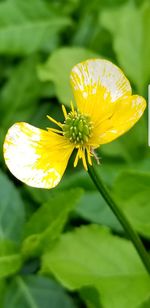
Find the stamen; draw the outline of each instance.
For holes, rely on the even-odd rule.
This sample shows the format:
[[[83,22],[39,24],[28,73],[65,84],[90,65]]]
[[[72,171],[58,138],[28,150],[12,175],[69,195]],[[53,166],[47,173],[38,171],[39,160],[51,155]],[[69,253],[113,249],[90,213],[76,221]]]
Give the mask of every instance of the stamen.
[[[82,158],[81,156],[83,164],[83,165],[86,171],[88,170],[87,165],[86,159],[85,156],[85,149],[80,150],[82,151]]]
[[[63,131],[58,130],[54,128],[47,128],[48,131],[50,131],[61,134],[63,135]]]
[[[64,137],[69,140],[70,144],[71,142],[77,150],[77,153],[74,162],[74,167],[76,167],[78,163],[79,159],[82,159],[83,166],[86,171],[88,170],[87,163],[88,162],[91,166],[92,164],[91,156],[92,156],[89,145],[90,139],[92,135],[93,129],[93,123],[91,122],[91,118],[87,115],[82,114],[75,110],[72,101],[71,103],[71,112],[67,113],[65,108],[62,104],[62,109],[64,114],[65,120],[63,126],[62,124],[62,129]]]
[[[62,109],[65,119],[67,118],[67,113],[66,109],[64,105],[62,105]]]
[[[79,149],[78,149],[74,162],[74,167],[76,167],[78,163],[79,157]]]
[[[94,150],[95,149],[91,149],[91,152],[94,157],[95,158],[98,165],[100,164],[100,159]]]
[[[57,121],[48,115],[47,116],[47,117],[50,121],[54,123],[58,126],[62,128],[63,126],[63,124]]]
[[[71,105],[71,109],[74,115],[75,112],[72,100],[70,104]]]
[[[92,163],[91,156],[92,156],[89,149],[87,148],[86,147],[87,154],[87,158],[88,162],[92,167]]]

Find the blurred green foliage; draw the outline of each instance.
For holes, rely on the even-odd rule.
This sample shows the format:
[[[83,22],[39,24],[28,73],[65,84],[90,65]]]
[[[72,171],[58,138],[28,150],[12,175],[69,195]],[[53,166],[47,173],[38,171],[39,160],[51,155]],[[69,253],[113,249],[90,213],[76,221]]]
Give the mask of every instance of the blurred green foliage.
[[[49,125],[47,114],[61,120],[61,103],[69,107],[72,96],[69,80],[70,69],[75,64],[86,59],[96,57],[105,58],[110,60],[122,68],[132,85],[133,92],[147,97],[147,87],[150,80],[150,4],[149,0],[92,0],[25,0],[2,0],[0,6],[0,169],[0,308],[61,308],[87,307],[92,308],[150,308],[150,281],[133,247],[126,237],[121,226],[104,201],[99,195],[87,174],[80,165],[74,170],[71,161],[63,179],[56,189],[50,190],[35,189],[24,185],[15,179],[5,167],[2,152],[2,146],[7,129],[17,121],[26,121],[38,127],[45,128]],[[144,116],[126,135],[111,143],[100,148],[99,153],[101,163],[98,169],[121,208],[143,240],[146,248],[150,249],[150,158],[149,149],[147,145],[147,119],[146,111]]]

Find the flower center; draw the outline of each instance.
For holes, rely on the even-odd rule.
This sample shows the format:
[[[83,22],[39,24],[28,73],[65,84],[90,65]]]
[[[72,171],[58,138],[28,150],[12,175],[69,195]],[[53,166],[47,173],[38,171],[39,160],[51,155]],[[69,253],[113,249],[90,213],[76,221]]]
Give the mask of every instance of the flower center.
[[[93,129],[92,123],[89,116],[84,115],[75,111],[68,113],[68,114],[65,121],[64,120],[63,128],[64,136],[70,140],[70,142],[78,145],[82,145],[86,144],[91,136],[92,132],[92,127]]]

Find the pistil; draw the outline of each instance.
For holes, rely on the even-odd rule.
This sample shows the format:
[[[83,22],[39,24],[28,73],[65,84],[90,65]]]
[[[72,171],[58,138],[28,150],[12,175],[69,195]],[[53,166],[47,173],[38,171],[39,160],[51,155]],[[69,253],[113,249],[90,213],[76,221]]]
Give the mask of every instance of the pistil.
[[[89,116],[85,115],[82,114],[76,111],[71,111],[67,116],[62,127],[63,133],[64,131],[64,136],[69,139],[70,142],[76,145],[82,146],[86,146],[86,145],[91,137],[92,133],[92,130],[93,126]]]

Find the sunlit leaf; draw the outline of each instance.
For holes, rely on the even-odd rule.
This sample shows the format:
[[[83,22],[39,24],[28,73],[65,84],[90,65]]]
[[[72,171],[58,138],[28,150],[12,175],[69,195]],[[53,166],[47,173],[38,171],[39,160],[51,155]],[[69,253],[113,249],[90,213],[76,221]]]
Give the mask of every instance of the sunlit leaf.
[[[13,243],[14,242],[4,241],[0,241],[0,278],[6,277],[14,274],[20,270],[22,263],[21,257]]]
[[[66,222],[70,212],[72,211],[76,204],[82,193],[81,189],[73,189],[75,190],[70,190],[62,192],[57,192],[50,194],[48,201],[41,206],[31,217],[27,223],[25,227],[25,239],[23,245],[22,251],[25,256],[34,255],[38,255],[42,251],[46,250],[48,246],[52,246],[53,242],[57,239],[61,232]]]
[[[87,191],[80,199],[78,203],[78,207],[76,208],[76,212],[82,217],[91,222],[109,226],[110,227],[118,231],[122,231],[122,228],[114,214],[112,212],[103,198],[99,193],[100,192],[89,192]]]
[[[113,43],[116,54],[120,65],[124,70],[127,75],[136,86],[138,90],[141,94],[145,92],[147,85],[150,80],[150,63],[149,59],[150,49],[150,39],[149,35],[150,29],[150,1],[143,1],[141,6],[137,7],[132,0],[128,2],[128,3],[121,7],[117,7],[113,9],[102,12],[100,20],[103,26],[111,32],[113,36]]]
[[[20,1],[16,0],[10,1],[9,0],[0,3],[0,43],[0,53],[15,54],[29,54],[37,50],[41,50],[48,41],[50,41],[53,36],[62,31],[66,26],[70,25],[71,21],[68,17],[58,16],[50,11],[45,1],[38,0],[34,0]]]
[[[102,304],[104,308],[133,308],[144,302],[146,297],[150,295],[150,279],[145,270],[135,250],[130,242],[113,235],[108,231],[97,226],[88,226],[77,229],[73,232],[62,235],[60,240],[50,252],[47,252],[43,258],[43,265],[42,269],[44,273],[51,273],[66,287],[72,290],[76,290],[89,285],[95,286],[100,293]]]
[[[11,72],[8,79],[2,89],[0,96],[1,100],[0,109],[0,124],[7,128],[11,125],[16,121],[23,121],[28,120],[35,111],[37,107],[38,98],[42,92],[42,85],[39,80],[37,76],[36,68],[37,62],[37,58],[29,57],[28,59],[23,61],[14,67]]]
[[[103,308],[103,306],[101,304],[100,299],[100,295],[96,288],[94,287],[82,287],[84,288],[80,289],[80,294],[83,299],[85,302],[88,308]]]
[[[130,220],[132,224],[136,229],[139,232],[146,237],[150,238],[150,218],[149,220],[150,214],[150,173],[141,173],[135,172],[130,171],[123,172],[116,180],[114,187],[114,194],[118,201],[118,204],[125,213]]]
[[[6,282],[5,278],[1,279],[0,280],[0,308],[3,308],[3,304],[4,296],[6,289]]]
[[[93,52],[87,49],[82,48],[78,47],[65,47],[57,50],[51,55],[44,65],[39,66],[39,76],[41,80],[46,81],[51,81],[55,84],[56,94],[61,103],[63,103],[68,106],[70,106],[70,102],[73,98],[70,83],[70,72],[73,66],[79,62],[83,61],[90,58],[96,57],[100,57],[100,56]]]

